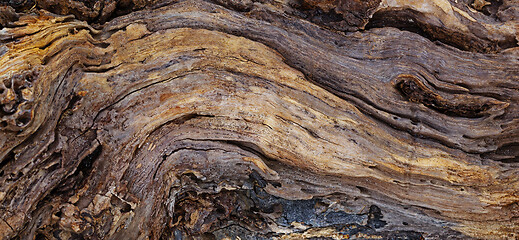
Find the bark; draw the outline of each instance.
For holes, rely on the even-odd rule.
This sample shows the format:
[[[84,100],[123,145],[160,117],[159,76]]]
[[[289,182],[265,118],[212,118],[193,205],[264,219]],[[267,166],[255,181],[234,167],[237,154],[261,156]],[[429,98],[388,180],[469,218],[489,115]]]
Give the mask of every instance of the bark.
[[[82,1],[27,0],[7,2],[0,10],[0,122],[0,239],[368,239],[516,239],[519,231],[519,6],[516,1],[452,1],[268,0],[160,1],[156,0]]]

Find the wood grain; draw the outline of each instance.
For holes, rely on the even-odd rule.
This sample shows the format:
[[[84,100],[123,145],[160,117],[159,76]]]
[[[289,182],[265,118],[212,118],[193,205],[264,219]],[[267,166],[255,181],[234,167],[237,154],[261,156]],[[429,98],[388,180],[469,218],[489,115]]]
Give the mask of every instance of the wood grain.
[[[160,239],[234,239],[329,239],[370,238],[395,239],[513,239],[519,237],[519,55],[517,43],[517,21],[514,4],[474,6],[466,2],[432,1],[430,10],[417,2],[395,1],[233,1],[189,1],[143,2],[121,12],[93,17],[82,12],[45,7],[56,1],[43,1],[25,14],[20,5],[0,9],[0,78],[0,235],[2,239]],[[410,16],[414,24],[404,24]]]

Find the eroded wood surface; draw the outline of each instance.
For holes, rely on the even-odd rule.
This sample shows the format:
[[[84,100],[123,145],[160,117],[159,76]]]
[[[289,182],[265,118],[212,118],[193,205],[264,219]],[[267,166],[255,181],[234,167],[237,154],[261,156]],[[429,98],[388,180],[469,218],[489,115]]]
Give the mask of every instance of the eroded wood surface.
[[[174,239],[182,238],[222,239],[226,237],[246,239],[358,238],[407,239],[513,239],[519,237],[519,89],[518,6],[516,2],[424,1],[269,1],[227,0],[203,1],[99,1],[23,1],[0,8],[0,79],[0,236],[5,239]]]

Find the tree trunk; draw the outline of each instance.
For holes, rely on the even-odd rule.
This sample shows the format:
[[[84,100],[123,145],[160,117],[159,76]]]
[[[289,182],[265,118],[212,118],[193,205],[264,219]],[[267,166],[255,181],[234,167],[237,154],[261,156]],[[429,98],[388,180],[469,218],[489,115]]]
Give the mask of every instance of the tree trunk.
[[[95,0],[83,1],[28,0],[11,2],[0,8],[0,117],[0,239],[424,239],[518,239],[519,235],[519,7],[518,1],[450,0],[333,0],[168,0]]]

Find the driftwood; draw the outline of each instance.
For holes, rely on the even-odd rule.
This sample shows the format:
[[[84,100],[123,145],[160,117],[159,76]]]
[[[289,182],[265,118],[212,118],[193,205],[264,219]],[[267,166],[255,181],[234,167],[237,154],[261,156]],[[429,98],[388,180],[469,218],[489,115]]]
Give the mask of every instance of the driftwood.
[[[415,1],[393,0],[359,1],[276,0],[152,1],[126,0],[70,1],[42,0],[38,1],[10,1],[0,9],[0,142],[0,238],[7,239],[314,239],[376,238],[381,239],[519,239],[519,5],[518,1],[448,0]]]

